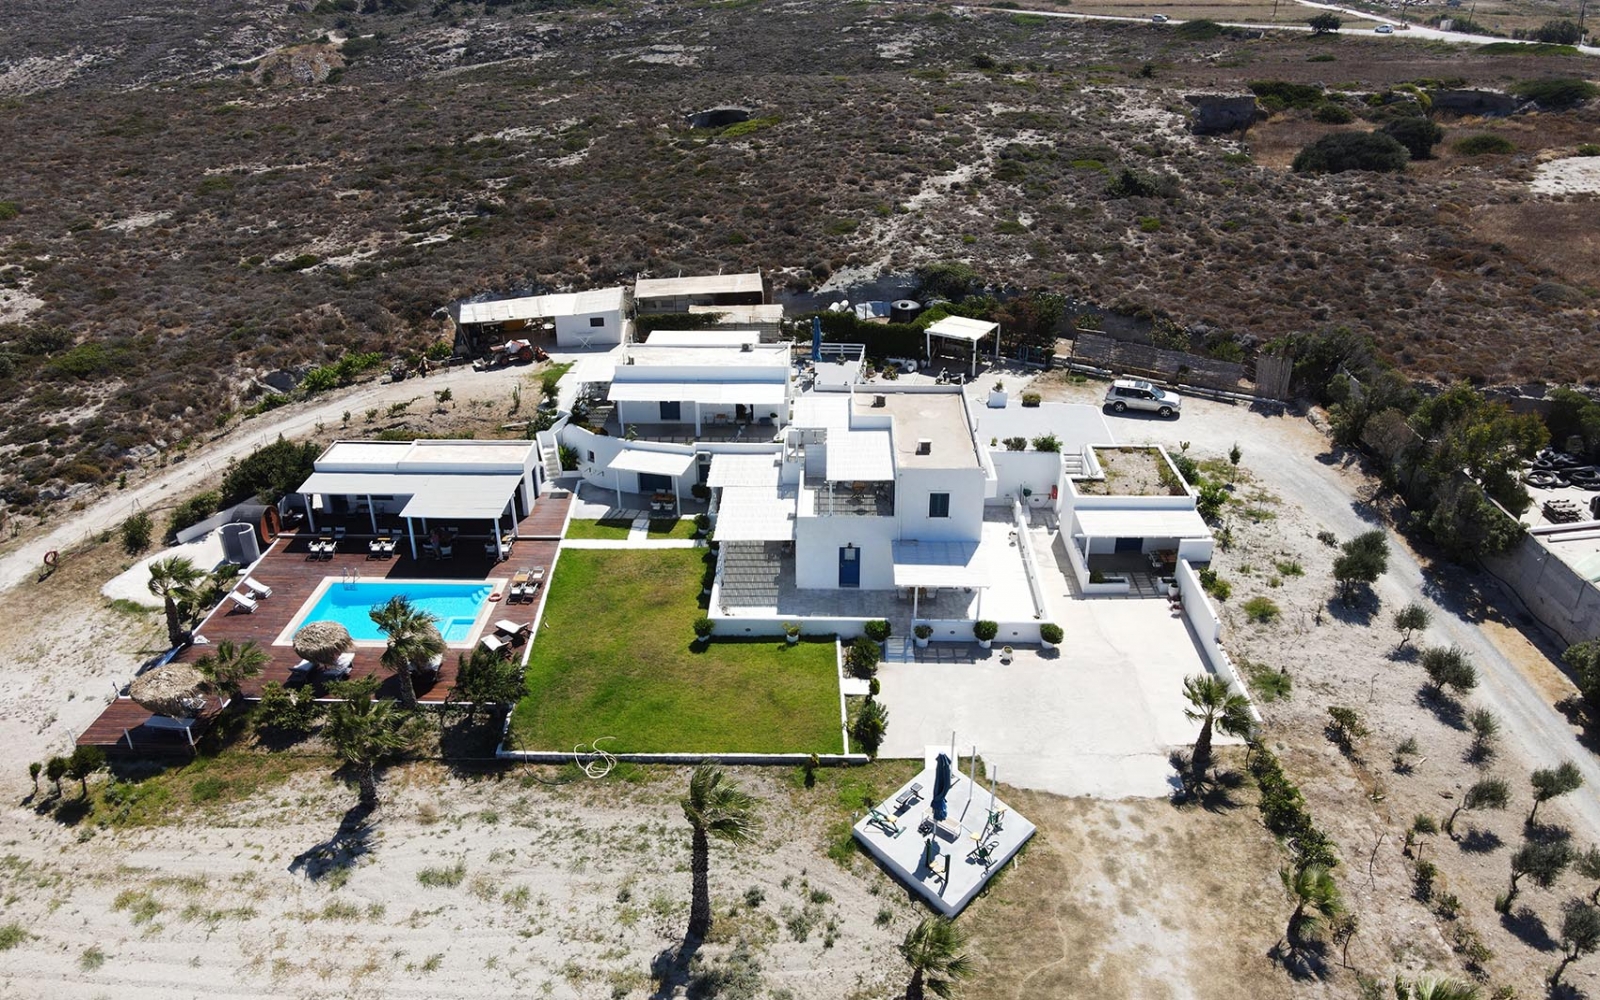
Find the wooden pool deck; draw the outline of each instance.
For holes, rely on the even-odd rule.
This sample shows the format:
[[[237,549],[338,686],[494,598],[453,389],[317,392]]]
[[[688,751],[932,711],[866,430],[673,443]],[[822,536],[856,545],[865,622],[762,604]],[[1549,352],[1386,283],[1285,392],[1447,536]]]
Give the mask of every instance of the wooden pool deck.
[[[451,581],[488,581],[503,595],[513,574],[523,568],[544,567],[546,583],[529,602],[498,601],[482,627],[469,636],[471,646],[500,619],[531,627],[545,598],[571,497],[541,498],[533,513],[519,522],[511,557],[499,562],[483,553],[481,539],[458,538],[453,559],[412,559],[404,542],[391,558],[374,558],[367,550],[367,538],[349,534],[331,558],[312,558],[308,545],[317,535],[291,532],[277,537],[248,575],[272,591],[253,613],[225,598],[194,631],[207,642],[188,647],[173,657],[174,662],[193,662],[220,641],[254,642],[270,656],[261,674],[240,686],[243,699],[257,700],[265,683],[274,681],[291,688],[313,683],[290,669],[302,661],[289,643],[276,644],[324,579],[341,580],[358,572],[361,580],[416,579]],[[148,728],[153,715],[126,697],[119,697],[78,737],[77,745],[96,745],[110,752],[129,753],[125,734],[132,732],[136,754],[163,744],[188,754],[190,746],[183,732]],[[398,698],[400,682],[381,667],[381,647],[357,646],[351,677],[380,676],[379,697]],[[459,671],[458,657],[470,651],[469,646],[448,649],[436,681],[416,691],[422,705],[440,705],[446,700]],[[223,707],[220,703],[190,730],[197,740]],[[516,646],[511,655],[524,656],[525,644]]]

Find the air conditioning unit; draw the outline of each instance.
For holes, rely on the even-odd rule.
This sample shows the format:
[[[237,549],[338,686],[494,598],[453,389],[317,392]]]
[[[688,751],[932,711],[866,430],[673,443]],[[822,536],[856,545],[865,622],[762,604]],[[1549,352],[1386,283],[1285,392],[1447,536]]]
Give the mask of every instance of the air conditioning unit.
[[[931,439],[919,439],[916,448],[916,454],[921,455],[930,455],[931,451],[932,443]]]
[[[887,403],[886,395],[878,394],[873,397],[872,407],[877,408],[881,408],[886,407]]]

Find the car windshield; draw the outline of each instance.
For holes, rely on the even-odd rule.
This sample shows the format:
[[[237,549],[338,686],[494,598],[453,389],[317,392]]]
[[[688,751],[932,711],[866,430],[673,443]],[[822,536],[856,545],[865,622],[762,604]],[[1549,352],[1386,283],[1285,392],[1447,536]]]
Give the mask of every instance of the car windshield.
[[[1154,398],[1161,399],[1166,398],[1166,394],[1160,388],[1151,386],[1149,390]]]

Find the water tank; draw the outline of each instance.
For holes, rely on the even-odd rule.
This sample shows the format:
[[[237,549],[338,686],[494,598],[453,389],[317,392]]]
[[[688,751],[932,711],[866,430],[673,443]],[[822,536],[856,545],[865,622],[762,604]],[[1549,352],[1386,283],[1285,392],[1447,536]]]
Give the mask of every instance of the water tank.
[[[890,323],[911,323],[922,310],[921,304],[914,300],[904,299],[895,301],[891,304],[890,315]]]
[[[225,561],[239,565],[250,565],[259,560],[261,553],[254,525],[246,523],[230,523],[219,528]]]

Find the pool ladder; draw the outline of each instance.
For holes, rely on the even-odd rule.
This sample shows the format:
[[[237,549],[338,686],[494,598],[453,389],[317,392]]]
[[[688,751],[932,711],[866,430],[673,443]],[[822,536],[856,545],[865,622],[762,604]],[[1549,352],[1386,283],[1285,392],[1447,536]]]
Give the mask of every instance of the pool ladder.
[[[342,572],[344,588],[351,591],[361,580],[361,570],[357,567],[345,567]]]

